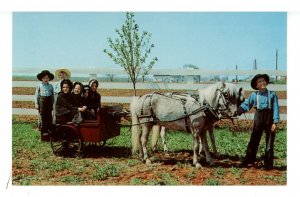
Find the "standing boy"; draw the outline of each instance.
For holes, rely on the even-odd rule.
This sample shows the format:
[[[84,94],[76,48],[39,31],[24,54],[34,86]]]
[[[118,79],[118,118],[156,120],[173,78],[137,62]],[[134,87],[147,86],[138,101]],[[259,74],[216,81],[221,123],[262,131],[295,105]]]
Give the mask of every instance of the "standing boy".
[[[39,120],[40,120],[39,124],[39,128],[41,132],[41,141],[45,141],[49,140],[49,134],[48,132],[51,127],[52,123],[53,98],[54,93],[53,90],[53,86],[48,82],[54,79],[54,75],[47,70],[43,70],[42,72],[37,75],[37,77],[42,83],[37,85],[35,93],[35,107],[39,112]]]
[[[268,170],[269,169],[273,168],[274,151],[274,147],[275,133],[279,119],[279,113],[278,98],[275,92],[267,89],[267,86],[269,82],[269,76],[266,74],[258,74],[254,76],[251,82],[251,87],[257,91],[253,92],[247,100],[242,103],[238,110],[238,115],[250,110],[253,106],[256,110],[254,120],[254,125],[250,140],[247,148],[246,155],[241,165],[242,167],[246,167],[249,164],[254,164],[261,137],[264,130],[266,134],[266,146],[264,160],[264,168]]]

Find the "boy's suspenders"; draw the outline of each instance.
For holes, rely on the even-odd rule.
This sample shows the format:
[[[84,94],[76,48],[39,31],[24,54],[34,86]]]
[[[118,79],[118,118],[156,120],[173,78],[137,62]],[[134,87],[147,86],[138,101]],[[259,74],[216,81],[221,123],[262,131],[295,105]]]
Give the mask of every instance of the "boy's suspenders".
[[[271,100],[270,91],[268,91],[268,109],[271,109]]]
[[[268,94],[268,109],[271,109],[271,100],[270,91],[267,90]],[[258,92],[257,90],[256,97],[256,108],[259,109],[259,97]]]
[[[259,107],[259,99],[258,90],[256,93],[256,108],[258,111]]]

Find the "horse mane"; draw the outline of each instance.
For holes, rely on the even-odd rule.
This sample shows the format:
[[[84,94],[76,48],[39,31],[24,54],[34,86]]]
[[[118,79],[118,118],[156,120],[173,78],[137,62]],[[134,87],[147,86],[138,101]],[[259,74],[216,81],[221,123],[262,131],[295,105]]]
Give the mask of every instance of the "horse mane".
[[[212,98],[216,96],[217,91],[216,90],[218,89],[223,90],[229,94],[228,96],[231,98],[236,99],[240,97],[244,93],[241,93],[241,87],[238,87],[234,84],[226,82],[217,82],[203,89],[198,89],[199,98],[199,102],[202,103],[209,101],[214,102],[214,101]],[[213,103],[208,103],[211,105],[213,105]]]
[[[198,89],[199,99],[199,101],[202,105],[205,102],[212,101],[214,100],[210,98],[214,98],[217,91],[216,90],[221,88],[225,85],[221,82],[217,82],[217,83],[212,84],[207,87],[203,89]],[[209,105],[212,105],[212,103],[209,103]]]

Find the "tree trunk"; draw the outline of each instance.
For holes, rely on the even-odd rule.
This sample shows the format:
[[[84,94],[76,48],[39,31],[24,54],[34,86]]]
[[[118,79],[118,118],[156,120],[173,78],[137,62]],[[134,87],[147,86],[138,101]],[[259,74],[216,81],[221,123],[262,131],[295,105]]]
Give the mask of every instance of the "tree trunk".
[[[136,95],[136,84],[137,83],[133,82],[134,94],[135,97]]]

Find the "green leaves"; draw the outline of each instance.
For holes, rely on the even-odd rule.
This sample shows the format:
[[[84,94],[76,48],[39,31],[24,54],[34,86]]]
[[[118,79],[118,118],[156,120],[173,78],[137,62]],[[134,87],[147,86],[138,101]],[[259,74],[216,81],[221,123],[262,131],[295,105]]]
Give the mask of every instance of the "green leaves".
[[[141,71],[143,77],[149,73],[153,66],[158,60],[156,56],[147,64],[146,60],[148,59],[150,53],[152,48],[154,48],[154,44],[150,44],[151,33],[144,31],[140,34],[139,30],[139,26],[134,19],[134,14],[129,12],[126,13],[126,18],[125,22],[120,29],[116,29],[115,32],[117,33],[117,37],[114,41],[112,38],[108,38],[109,47],[113,50],[111,52],[106,49],[102,50],[112,59],[114,63],[120,65],[127,73],[132,81],[134,90],[135,90],[135,85],[139,76]]]

